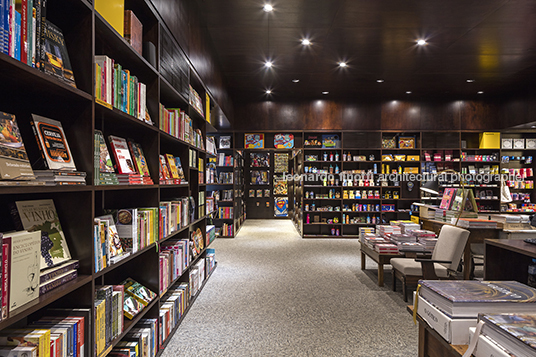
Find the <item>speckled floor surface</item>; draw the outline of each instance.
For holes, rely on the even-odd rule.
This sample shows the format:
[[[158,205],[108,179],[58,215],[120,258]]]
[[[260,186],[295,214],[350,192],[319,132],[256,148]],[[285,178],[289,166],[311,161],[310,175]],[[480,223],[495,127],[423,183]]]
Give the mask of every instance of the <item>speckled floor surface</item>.
[[[390,272],[387,270],[385,287],[377,287],[376,265],[367,259],[367,272],[361,271],[358,240],[301,239],[290,221],[274,220],[247,220],[236,239],[217,239],[214,244],[218,266],[164,352],[163,357],[182,356],[322,356],[417,356],[418,331],[405,307],[400,290],[392,293]]]

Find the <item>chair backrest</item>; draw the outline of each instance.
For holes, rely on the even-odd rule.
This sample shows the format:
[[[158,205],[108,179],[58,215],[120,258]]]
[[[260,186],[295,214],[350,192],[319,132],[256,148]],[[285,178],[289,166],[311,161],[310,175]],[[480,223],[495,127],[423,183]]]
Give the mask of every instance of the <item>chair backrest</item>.
[[[434,260],[442,260],[451,261],[451,264],[442,264],[450,270],[457,270],[460,261],[469,236],[470,231],[458,227],[447,225],[443,225],[439,234],[438,239],[431,257]]]

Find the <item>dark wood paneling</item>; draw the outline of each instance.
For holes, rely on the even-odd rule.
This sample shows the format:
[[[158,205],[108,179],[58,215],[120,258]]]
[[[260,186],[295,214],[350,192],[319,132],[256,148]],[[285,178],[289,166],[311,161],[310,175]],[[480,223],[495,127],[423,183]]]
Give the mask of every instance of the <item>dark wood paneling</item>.
[[[420,105],[414,102],[410,102],[395,100],[381,104],[381,128],[385,130],[417,130],[420,126]]]
[[[462,101],[460,107],[461,130],[479,130],[484,129],[489,130],[497,129],[501,127],[500,118],[501,117],[500,110],[500,105],[496,104],[479,101]]]
[[[453,101],[446,103],[420,103],[420,128],[423,130],[456,130],[460,128],[460,111],[461,101]]]
[[[174,35],[179,44],[186,53],[189,54],[189,42],[188,44],[190,30],[189,19],[189,1],[179,0],[181,1],[157,0],[151,0],[156,9],[170,30]]]
[[[321,100],[314,100],[316,101],[300,103],[300,107],[302,108],[305,121],[304,125],[304,129],[311,130],[340,129],[342,128],[342,118],[341,105],[333,101]]]
[[[286,130],[302,130],[304,127],[304,118],[300,111],[295,104],[289,103],[280,103],[268,102],[272,112],[273,126],[277,128],[283,128]]]
[[[342,117],[342,129],[349,130],[379,130],[381,123],[380,119],[381,115],[381,108],[379,104],[348,104],[341,107]]]

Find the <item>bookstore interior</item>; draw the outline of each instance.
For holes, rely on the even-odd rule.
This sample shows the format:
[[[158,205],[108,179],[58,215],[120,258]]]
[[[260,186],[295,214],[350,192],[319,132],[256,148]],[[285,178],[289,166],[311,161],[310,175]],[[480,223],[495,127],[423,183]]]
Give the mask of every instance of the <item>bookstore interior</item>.
[[[0,77],[3,82],[0,104],[0,355],[5,356],[93,356],[160,357],[217,267],[215,244],[235,241],[246,219],[288,220],[301,240],[354,240],[360,244],[354,255],[365,271],[367,259],[374,263],[374,285],[384,286],[384,266],[390,266],[393,291],[407,307],[407,318],[419,325],[419,356],[536,356],[536,228],[534,178],[536,147],[536,21],[536,5],[530,1],[451,1],[447,2],[343,0],[271,2],[235,0],[0,0]]]

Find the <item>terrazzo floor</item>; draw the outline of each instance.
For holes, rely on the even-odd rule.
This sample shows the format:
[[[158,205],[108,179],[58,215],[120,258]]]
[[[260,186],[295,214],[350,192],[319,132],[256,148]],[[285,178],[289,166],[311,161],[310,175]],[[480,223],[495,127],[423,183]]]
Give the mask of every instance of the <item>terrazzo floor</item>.
[[[377,287],[376,264],[367,259],[367,271],[360,271],[359,241],[344,239],[301,239],[289,220],[247,220],[235,239],[217,239],[214,244],[218,266],[163,353],[163,357],[188,356],[318,356],[417,356],[418,327],[414,326],[400,292],[392,292],[390,270],[386,272],[385,287]]]

